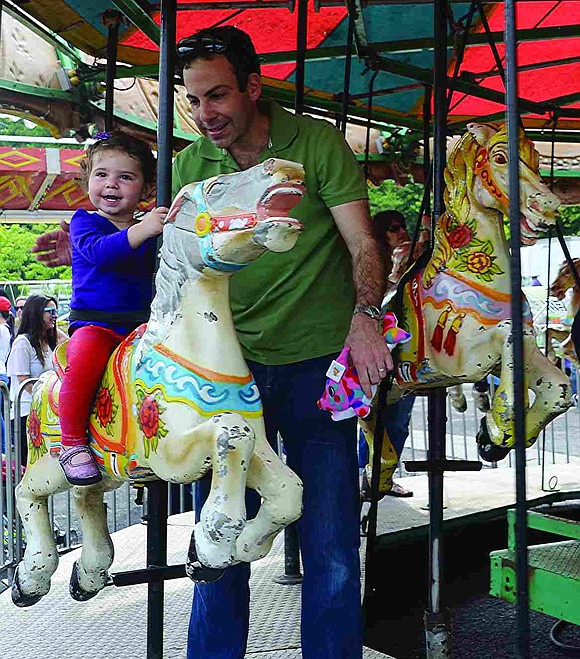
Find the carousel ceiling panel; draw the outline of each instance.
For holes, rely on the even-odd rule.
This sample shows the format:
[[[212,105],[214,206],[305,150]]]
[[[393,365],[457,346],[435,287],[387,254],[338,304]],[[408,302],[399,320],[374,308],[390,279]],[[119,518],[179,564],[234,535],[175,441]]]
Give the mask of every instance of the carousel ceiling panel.
[[[81,170],[79,162],[84,155],[84,151],[69,149],[59,149],[0,147],[0,207],[4,210],[56,210],[86,208],[92,208],[87,196],[79,183]]]
[[[557,114],[559,130],[573,129],[580,126],[580,4],[577,0],[520,0],[517,4],[519,91],[526,126],[543,127]],[[374,81],[373,111],[376,118],[417,128],[421,127],[425,84],[432,83],[433,35],[433,4],[406,2],[366,6],[363,12],[366,37],[372,49],[384,59],[384,67]],[[134,65],[154,65],[158,58],[158,5],[137,0],[112,0],[96,3],[91,0],[31,0],[20,7],[73,45],[91,55],[102,57],[105,51],[107,31],[102,21],[103,10],[119,8],[130,17],[120,28],[118,60]],[[243,7],[236,7],[237,1],[199,0],[200,9],[191,10],[192,3],[187,0],[188,10],[178,12],[177,37],[181,38],[201,28],[216,25],[236,25],[251,35],[263,60],[263,73],[267,78],[266,93],[290,104],[293,97],[297,15],[282,1],[279,6],[265,7],[260,0],[243,0]],[[335,111],[341,108],[348,19],[346,8],[339,6],[316,6],[309,0],[305,81],[307,89],[305,103]],[[469,33],[459,81],[451,102],[450,121],[458,133],[473,117],[500,118],[503,114],[503,83],[485,32],[485,25],[477,14]],[[350,87],[353,114],[367,117],[366,100],[372,73],[362,60],[353,62]],[[449,76],[456,66],[454,59],[462,24],[469,12],[470,3],[450,2],[453,30],[449,37]],[[486,2],[485,15],[502,63],[504,18],[502,2]],[[7,8],[13,7],[11,0],[5,0]]]

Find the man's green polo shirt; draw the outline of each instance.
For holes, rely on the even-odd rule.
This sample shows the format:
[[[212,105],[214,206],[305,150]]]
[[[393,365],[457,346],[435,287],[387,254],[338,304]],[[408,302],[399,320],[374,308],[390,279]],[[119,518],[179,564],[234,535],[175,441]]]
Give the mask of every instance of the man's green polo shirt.
[[[287,253],[266,253],[231,279],[231,302],[235,324],[246,358],[268,365],[286,364],[331,354],[340,351],[349,328],[355,298],[351,257],[328,208],[367,197],[366,182],[352,152],[341,134],[327,121],[292,114],[274,102],[261,104],[260,110],[270,115],[270,144],[260,156],[260,162],[273,157],[299,162],[304,166],[306,178],[306,194],[290,215],[300,220],[304,228],[294,248]],[[178,154],[173,167],[173,196],[187,183],[205,179],[218,174],[239,171],[239,167],[230,154],[216,147],[207,138],[201,138]]]

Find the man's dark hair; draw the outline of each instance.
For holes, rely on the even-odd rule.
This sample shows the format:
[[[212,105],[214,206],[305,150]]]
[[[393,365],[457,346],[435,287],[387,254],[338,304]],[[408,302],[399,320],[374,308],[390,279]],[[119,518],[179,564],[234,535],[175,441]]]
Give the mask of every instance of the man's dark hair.
[[[223,26],[212,28],[205,28],[192,35],[181,40],[177,45],[177,63],[178,73],[181,77],[183,72],[194,61],[198,59],[210,59],[217,55],[223,55],[231,65],[235,74],[239,89],[242,93],[246,91],[249,75],[253,73],[261,74],[259,59],[250,37],[247,33],[233,26]]]

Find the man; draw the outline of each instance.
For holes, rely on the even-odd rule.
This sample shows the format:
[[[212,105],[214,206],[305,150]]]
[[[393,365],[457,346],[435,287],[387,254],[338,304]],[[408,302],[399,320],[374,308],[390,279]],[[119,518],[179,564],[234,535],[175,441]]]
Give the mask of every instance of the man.
[[[380,333],[377,318],[385,282],[384,269],[370,221],[365,181],[354,157],[340,133],[328,122],[293,115],[274,103],[261,102],[260,65],[249,35],[231,26],[204,30],[178,43],[178,60],[194,119],[203,136],[176,156],[173,172],[173,195],[187,183],[248,168],[273,157],[301,162],[306,172],[306,195],[293,212],[305,228],[295,248],[282,256],[266,254],[232,279],[231,303],[239,338],[263,401],[266,427],[270,441],[275,442],[278,431],[283,438],[288,464],[304,482],[304,511],[298,526],[304,570],[302,593],[302,651],[304,659],[362,659],[359,546],[359,492],[354,419],[335,423],[315,405],[324,389],[327,367],[346,342],[366,393],[392,369],[392,358]],[[189,659],[244,659],[249,625],[249,564],[241,564],[227,570],[220,580],[211,584],[196,584],[188,638]],[[59,244],[56,233],[37,246],[45,262],[57,263],[59,250],[66,256],[66,246]],[[200,510],[210,484],[205,478],[196,485],[196,511]],[[248,518],[257,511],[257,498],[251,490],[248,497]]]
[[[27,298],[27,296],[20,296],[15,299],[14,307],[15,306],[16,315],[15,322],[15,326],[14,328],[16,332],[20,324],[21,320],[23,311]]]
[[[391,356],[378,330],[374,307],[380,306],[384,284],[384,271],[369,217],[366,184],[355,159],[340,133],[328,122],[293,115],[276,104],[261,102],[260,65],[249,36],[233,27],[206,29],[178,43],[178,57],[194,120],[204,137],[177,154],[173,175],[173,194],[188,182],[247,168],[274,156],[303,163],[306,174],[306,195],[293,213],[305,227],[296,247],[281,258],[265,255],[232,279],[232,308],[240,342],[263,399],[266,427],[271,442],[279,431],[283,438],[289,465],[304,481],[304,513],[298,525],[304,569],[302,596],[302,650],[304,659],[360,659],[362,652],[359,570],[358,487],[354,420],[335,423],[315,405],[325,386],[325,371],[346,340],[366,393],[392,368]],[[204,659],[244,659],[249,619],[249,564],[231,567],[219,582],[196,585],[189,634],[188,657]]]

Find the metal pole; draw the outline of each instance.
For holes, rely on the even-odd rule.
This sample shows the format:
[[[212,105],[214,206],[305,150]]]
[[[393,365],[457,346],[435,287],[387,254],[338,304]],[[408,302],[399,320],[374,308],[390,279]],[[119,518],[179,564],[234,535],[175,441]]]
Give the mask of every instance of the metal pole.
[[[295,110],[296,114],[302,114],[304,110],[305,54],[307,46],[307,34],[308,0],[298,0],[297,25],[297,34],[295,84]],[[289,585],[301,582],[302,578],[300,571],[299,539],[296,525],[292,524],[284,530],[285,573],[274,579],[277,583]]]
[[[105,131],[109,132],[113,129],[114,115],[114,86],[116,75],[119,26],[121,15],[118,11],[112,10],[106,10],[102,16],[102,22],[106,26],[108,31],[106,73],[105,119]]]
[[[368,179],[368,175],[370,156],[370,133],[372,116],[374,93],[374,85],[379,72],[378,71],[374,71],[371,76],[369,83],[367,117],[367,125],[365,145],[365,157],[363,171],[364,171],[365,179]]]
[[[347,47],[344,72],[344,80],[342,104],[342,112],[340,129],[344,135],[346,130],[348,114],[348,110],[350,99],[350,85],[352,57],[352,47],[354,32],[354,19],[352,13],[349,13],[347,36]],[[367,130],[367,133],[370,129],[370,125]]]
[[[147,484],[147,551],[146,560],[148,570],[166,566],[167,562],[167,486],[166,482],[157,480]],[[147,659],[163,659],[163,653],[164,584],[163,580],[148,582],[147,637]]]
[[[428,659],[441,659],[449,656],[449,627],[441,602],[441,589],[443,570],[442,538],[443,534],[443,489],[444,473],[442,469],[429,470],[429,573],[428,606],[424,618],[427,655]],[[433,208],[431,227],[431,236],[435,236],[435,226],[444,211],[444,170],[446,165],[447,75],[447,28],[448,6],[447,0],[434,0],[434,35],[435,39],[433,95],[434,99]],[[429,435],[428,462],[445,460],[446,392],[442,387],[429,391],[428,421]]]
[[[295,113],[302,114],[304,110],[305,63],[305,55],[307,47],[308,0],[298,0],[297,23],[296,69],[295,72]]]
[[[506,96],[508,143],[509,206],[511,265],[511,293],[512,339],[514,372],[513,376],[516,478],[516,584],[517,648],[518,656],[522,659],[529,657],[529,640],[530,634],[528,604],[527,511],[526,492],[526,465],[525,448],[526,422],[525,418],[523,316],[521,289],[521,253],[519,162],[519,124],[517,76],[516,25],[515,0],[505,0],[504,6],[505,16]]]
[[[162,206],[171,206],[171,175],[173,148],[174,56],[176,37],[176,0],[162,0],[161,5],[159,79],[159,99],[157,141],[158,170],[157,175],[157,205]],[[166,566],[167,562],[167,484],[162,481],[148,483],[147,518],[147,568]],[[163,659],[163,634],[164,582],[161,580],[148,583],[147,652],[147,659]]]

